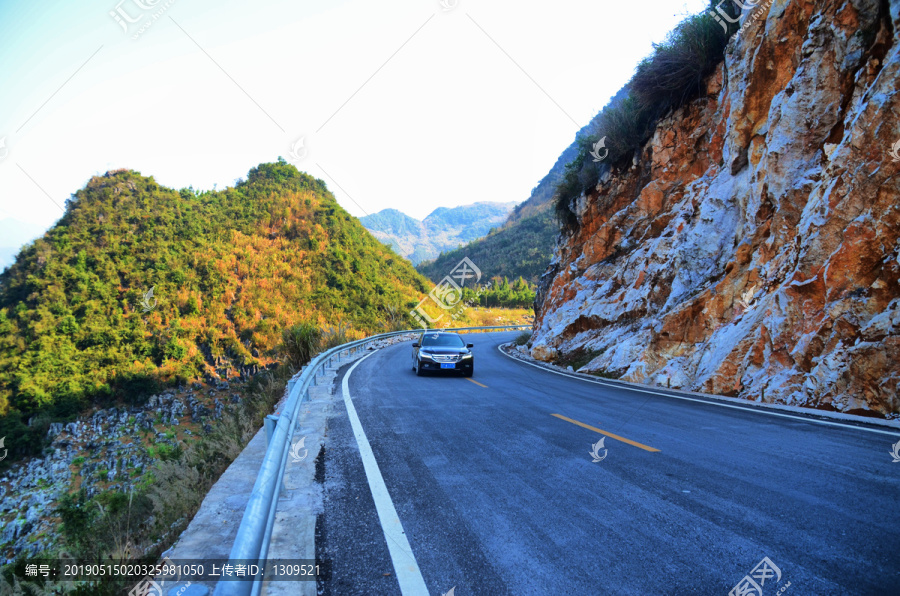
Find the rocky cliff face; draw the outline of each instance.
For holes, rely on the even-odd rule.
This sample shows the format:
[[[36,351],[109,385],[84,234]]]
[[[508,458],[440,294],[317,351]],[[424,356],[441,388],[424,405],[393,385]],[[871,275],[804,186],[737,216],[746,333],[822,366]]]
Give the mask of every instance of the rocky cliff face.
[[[625,380],[860,414],[900,417],[900,144],[900,104],[900,1],[846,0],[819,2],[776,0],[758,19],[730,41],[725,61],[707,81],[705,95],[664,118],[628,170],[605,174],[596,189],[576,201],[577,227],[561,234],[554,259],[541,281],[531,354],[540,360],[587,360],[581,371],[620,376]]]
[[[43,456],[31,458],[0,474],[0,564],[10,563],[19,555],[35,556],[59,545],[59,518],[56,509],[63,495],[75,489],[84,489],[89,498],[105,491],[128,492],[146,480],[141,476],[158,461],[158,455],[148,451],[145,441],[156,450],[180,448],[186,437],[202,436],[212,431],[212,425],[222,418],[223,413],[241,401],[240,393],[232,393],[228,405],[216,397],[216,390],[229,390],[228,382],[220,381],[204,395],[193,390],[203,388],[198,382],[182,396],[171,390],[150,397],[145,406],[112,408],[97,411],[74,422],[51,424],[47,438],[51,441]]]

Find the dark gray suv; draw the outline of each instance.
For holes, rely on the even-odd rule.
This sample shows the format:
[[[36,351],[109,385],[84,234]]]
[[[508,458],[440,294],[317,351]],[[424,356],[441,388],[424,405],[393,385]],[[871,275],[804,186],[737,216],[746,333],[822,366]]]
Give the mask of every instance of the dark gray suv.
[[[436,331],[429,331],[422,334],[417,342],[413,343],[413,351],[412,356],[413,364],[412,369],[420,376],[426,372],[462,372],[463,376],[470,377],[474,374],[472,344],[465,342],[459,334]]]

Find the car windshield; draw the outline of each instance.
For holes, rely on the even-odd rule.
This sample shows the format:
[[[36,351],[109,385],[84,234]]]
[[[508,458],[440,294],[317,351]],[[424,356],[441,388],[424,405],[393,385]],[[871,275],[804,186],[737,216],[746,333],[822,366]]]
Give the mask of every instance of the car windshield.
[[[455,347],[453,348],[465,347],[465,344],[459,335],[439,333],[431,333],[427,334],[424,334],[421,344],[422,347]]]

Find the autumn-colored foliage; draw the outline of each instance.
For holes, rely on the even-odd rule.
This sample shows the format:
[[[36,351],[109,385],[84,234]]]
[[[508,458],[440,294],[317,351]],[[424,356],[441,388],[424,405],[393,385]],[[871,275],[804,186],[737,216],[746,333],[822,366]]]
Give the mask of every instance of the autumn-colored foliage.
[[[431,286],[410,264],[375,239],[338,204],[323,182],[280,160],[251,169],[246,180],[216,193],[169,189],[136,172],[123,170],[93,178],[67,202],[65,215],[44,236],[24,248],[0,280],[0,434],[15,451],[31,450],[44,438],[26,425],[69,418],[89,407],[112,401],[136,402],[165,384],[261,366],[277,358],[283,330],[301,323],[345,328],[350,338],[381,331],[396,312],[407,313]]]

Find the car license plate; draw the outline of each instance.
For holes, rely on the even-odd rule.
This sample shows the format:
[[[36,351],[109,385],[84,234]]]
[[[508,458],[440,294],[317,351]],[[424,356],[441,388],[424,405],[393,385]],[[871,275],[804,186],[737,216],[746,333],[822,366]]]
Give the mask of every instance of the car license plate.
[[[441,363],[441,368],[444,369],[454,369],[455,367],[455,363]]]

